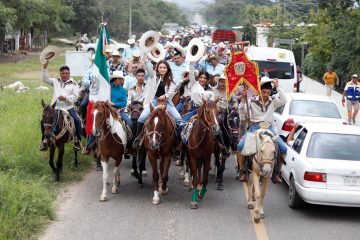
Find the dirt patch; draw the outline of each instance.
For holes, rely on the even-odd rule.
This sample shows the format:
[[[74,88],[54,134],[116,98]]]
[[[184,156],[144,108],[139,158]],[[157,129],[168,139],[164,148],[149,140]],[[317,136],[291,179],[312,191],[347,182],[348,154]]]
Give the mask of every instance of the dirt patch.
[[[6,63],[10,63],[8,62],[14,63],[30,59],[37,57],[39,57],[40,53],[38,52],[16,52],[13,54],[8,54],[0,55],[0,64]]]

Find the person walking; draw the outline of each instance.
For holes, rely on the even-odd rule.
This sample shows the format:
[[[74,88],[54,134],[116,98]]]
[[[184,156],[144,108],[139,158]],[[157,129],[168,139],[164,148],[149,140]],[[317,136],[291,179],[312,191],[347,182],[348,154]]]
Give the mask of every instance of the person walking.
[[[358,113],[359,109],[360,91],[360,84],[358,81],[358,77],[357,73],[352,75],[352,80],[347,83],[344,89],[342,100],[343,106],[345,102],[345,96],[346,98],[346,104],[348,112],[348,123],[349,125],[357,123],[356,122],[356,117]]]
[[[334,68],[330,66],[327,68],[327,72],[324,74],[323,79],[324,83],[325,81],[326,91],[326,95],[330,97],[333,89],[334,87],[335,81],[336,79],[336,85],[339,85],[339,78],[336,73],[333,69]]]

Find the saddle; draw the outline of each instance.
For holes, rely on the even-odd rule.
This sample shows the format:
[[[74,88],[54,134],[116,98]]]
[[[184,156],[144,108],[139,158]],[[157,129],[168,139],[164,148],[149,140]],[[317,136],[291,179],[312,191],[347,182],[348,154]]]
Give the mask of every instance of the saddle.
[[[197,120],[198,116],[197,114],[195,115],[189,119],[189,120],[183,128],[181,132],[181,137],[183,141],[183,143],[187,143],[189,137],[192,131],[193,127],[193,123]]]
[[[59,139],[64,136],[66,132],[69,132],[69,139],[66,141],[68,142],[74,139],[75,133],[76,128],[75,127],[74,119],[70,116],[69,112],[65,109],[61,108],[60,110],[63,116],[64,124],[63,122],[63,127],[60,133],[53,137],[54,141],[58,140]],[[58,111],[57,109],[56,111]]]

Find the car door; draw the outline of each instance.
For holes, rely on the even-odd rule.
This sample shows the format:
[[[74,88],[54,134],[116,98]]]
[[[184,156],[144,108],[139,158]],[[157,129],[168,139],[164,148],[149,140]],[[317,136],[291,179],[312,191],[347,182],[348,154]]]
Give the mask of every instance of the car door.
[[[285,105],[282,106],[275,109],[273,121],[272,125],[274,130],[276,134],[279,134],[282,128],[284,121],[283,113],[284,111]]]

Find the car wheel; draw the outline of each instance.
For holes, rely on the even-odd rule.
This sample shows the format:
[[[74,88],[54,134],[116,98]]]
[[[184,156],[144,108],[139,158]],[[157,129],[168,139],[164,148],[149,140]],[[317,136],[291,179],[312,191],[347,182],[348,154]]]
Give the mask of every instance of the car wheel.
[[[303,206],[304,202],[299,195],[296,190],[296,188],[295,181],[293,176],[291,176],[290,181],[288,193],[288,203],[289,207],[294,209],[299,208],[302,206]]]
[[[88,51],[89,52],[92,54],[95,54],[95,49],[91,48],[89,48]]]

